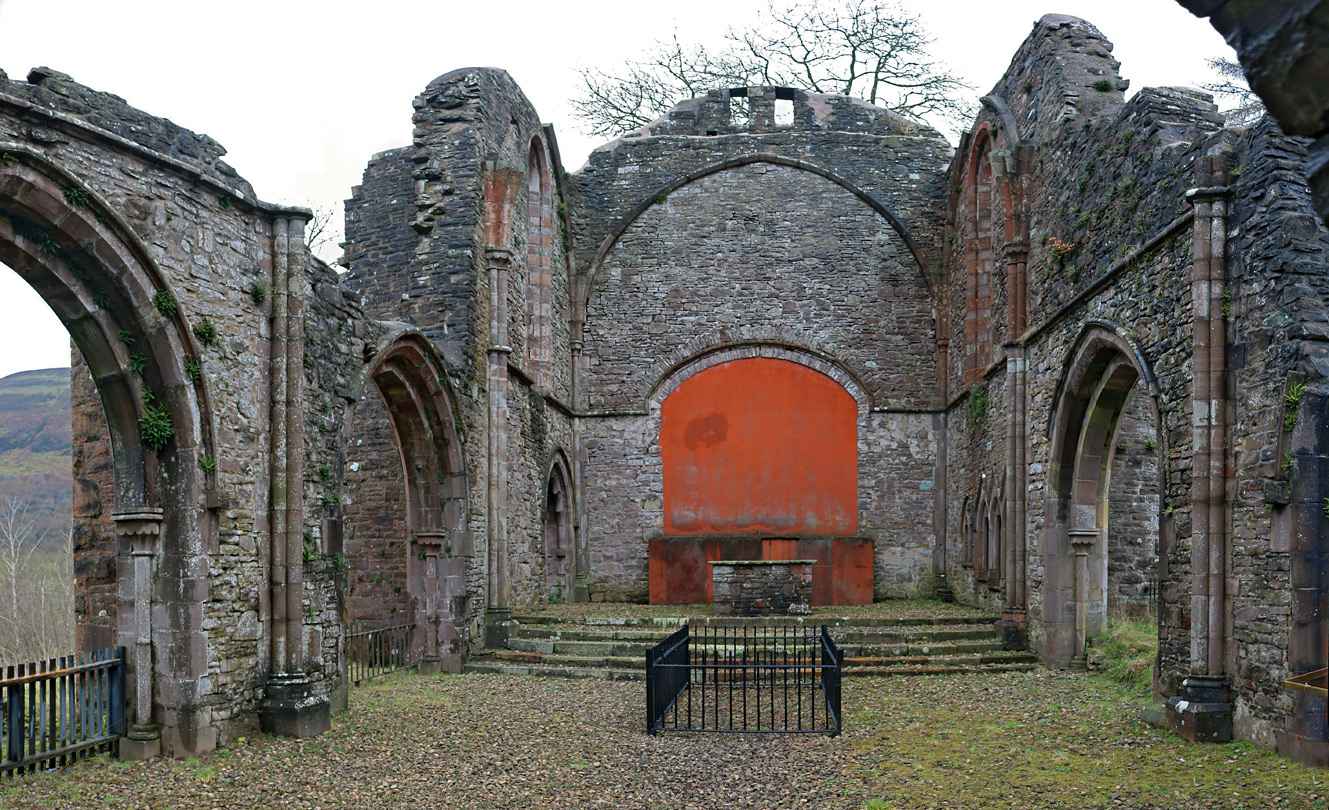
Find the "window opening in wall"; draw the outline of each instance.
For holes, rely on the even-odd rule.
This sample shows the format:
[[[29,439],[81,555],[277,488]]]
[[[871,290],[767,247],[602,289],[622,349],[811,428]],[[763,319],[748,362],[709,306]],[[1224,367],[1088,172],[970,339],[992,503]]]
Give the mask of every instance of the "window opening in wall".
[[[732,97],[730,101],[730,125],[737,128],[745,128],[749,125],[750,117],[750,103],[748,98],[744,97]]]
[[[776,126],[792,126],[794,122],[794,110],[793,101],[784,99],[777,98],[774,103],[774,119]]]

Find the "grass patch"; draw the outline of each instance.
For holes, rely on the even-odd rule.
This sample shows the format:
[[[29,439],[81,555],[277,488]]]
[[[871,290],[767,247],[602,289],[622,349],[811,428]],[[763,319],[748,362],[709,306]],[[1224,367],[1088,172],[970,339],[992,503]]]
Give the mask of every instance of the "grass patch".
[[[1094,648],[1106,656],[1104,670],[1109,676],[1144,693],[1150,692],[1152,688],[1153,666],[1158,652],[1158,635],[1156,627],[1147,622],[1127,619],[1113,618],[1107,621],[1105,631],[1094,639]]]

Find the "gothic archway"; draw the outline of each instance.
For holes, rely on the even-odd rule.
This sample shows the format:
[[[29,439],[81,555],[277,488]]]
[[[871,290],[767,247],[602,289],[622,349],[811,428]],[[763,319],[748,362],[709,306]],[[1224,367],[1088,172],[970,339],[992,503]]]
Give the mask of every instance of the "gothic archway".
[[[365,418],[360,422],[348,419],[342,446],[349,448],[364,434],[375,438],[362,446],[365,454],[381,467],[383,486],[375,490],[348,465],[343,533],[351,585],[343,597],[344,625],[372,633],[375,626],[410,624],[410,655],[423,671],[460,671],[466,610],[465,569],[471,550],[466,520],[466,489],[461,437],[452,394],[442,366],[427,337],[412,329],[386,338],[359,380],[357,401]],[[401,609],[391,615],[359,611],[384,593],[390,593]],[[341,669],[345,678],[350,651],[345,647]],[[368,578],[356,578],[372,566],[378,566]],[[357,593],[357,585],[368,585],[366,594]]]
[[[108,430],[114,476],[114,507],[94,519],[113,527],[122,550],[103,550],[115,558],[116,614],[109,623],[83,619],[79,635],[82,646],[127,645],[135,680],[130,690],[132,743],[145,756],[157,753],[159,730],[165,732],[168,753],[211,747],[199,722],[193,684],[207,675],[208,652],[198,594],[207,594],[208,549],[215,541],[216,527],[205,508],[216,466],[203,367],[180,300],[129,226],[90,188],[64,169],[21,145],[0,142],[0,262],[11,268],[40,294],[68,331],[85,362],[97,392]],[[152,627],[163,620],[168,628]]]
[[[1153,377],[1141,354],[1127,339],[1105,325],[1092,324],[1083,332],[1070,355],[1058,393],[1051,426],[1051,452],[1048,495],[1045,504],[1047,521],[1043,542],[1046,578],[1044,605],[1046,626],[1045,659],[1056,666],[1082,665],[1086,640],[1102,631],[1107,616],[1110,489],[1117,442],[1117,430],[1134,390],[1150,404],[1154,425],[1159,425]]]
[[[544,502],[542,512],[543,553],[545,566],[545,588],[546,598],[551,604],[568,601],[572,592],[575,570],[575,556],[574,535],[572,522],[573,502],[572,478],[568,462],[561,450],[553,455],[546,478],[543,492]]]

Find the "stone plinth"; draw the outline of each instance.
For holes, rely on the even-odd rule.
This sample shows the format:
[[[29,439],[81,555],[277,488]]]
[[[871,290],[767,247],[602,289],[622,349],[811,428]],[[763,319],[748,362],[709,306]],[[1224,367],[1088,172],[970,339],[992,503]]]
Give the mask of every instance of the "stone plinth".
[[[806,614],[810,612],[814,560],[720,560],[710,562],[712,576],[713,614],[719,616],[741,616],[795,614]]]

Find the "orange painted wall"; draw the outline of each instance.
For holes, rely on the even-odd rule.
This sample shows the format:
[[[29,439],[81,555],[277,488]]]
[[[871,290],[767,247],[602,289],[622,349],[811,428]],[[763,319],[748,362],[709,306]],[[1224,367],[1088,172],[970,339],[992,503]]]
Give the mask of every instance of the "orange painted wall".
[[[719,364],[686,380],[663,401],[660,445],[664,468],[665,535],[722,535],[745,534],[853,535],[857,529],[857,404],[850,394],[829,376],[790,361],[768,358],[752,358]]]

